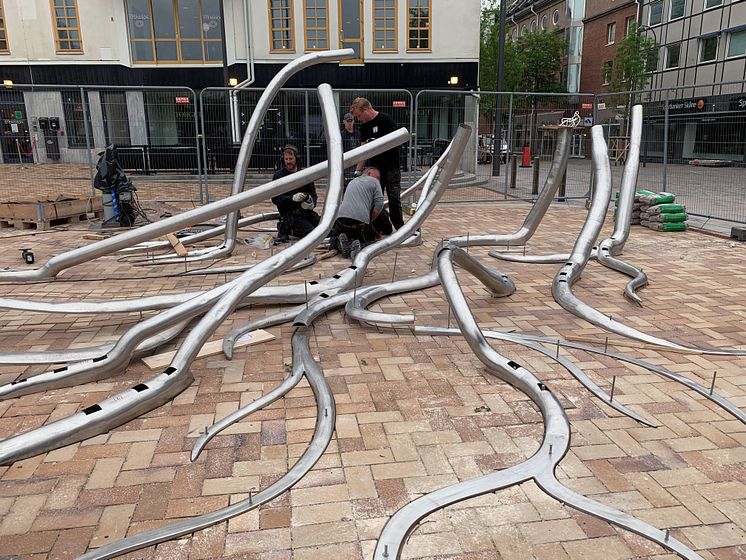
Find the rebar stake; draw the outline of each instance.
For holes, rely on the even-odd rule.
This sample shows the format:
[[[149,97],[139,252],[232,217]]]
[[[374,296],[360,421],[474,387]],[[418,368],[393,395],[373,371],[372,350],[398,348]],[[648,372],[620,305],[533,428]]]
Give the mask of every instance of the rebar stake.
[[[556,359],[560,358],[559,357],[560,351],[560,341],[558,338],[556,348]]]
[[[670,529],[666,529],[665,538],[664,540],[667,542],[669,540],[670,534]]]
[[[306,309],[308,309],[309,306],[308,301],[308,285],[307,281],[304,281],[305,300],[306,305]]]
[[[467,231],[466,240],[466,251],[468,255],[469,253],[469,246],[470,232]]]
[[[613,376],[612,381],[612,383],[610,395],[610,402],[614,401],[613,400],[614,393],[615,387],[616,376]]]
[[[716,380],[717,372],[715,369],[713,376],[711,385],[710,390],[710,395],[714,395],[713,394]]]
[[[604,353],[605,355],[608,351],[608,335],[605,339]]]
[[[450,328],[451,310],[451,308],[449,304],[448,306],[447,324],[447,328],[451,329]]]
[[[398,252],[396,252],[394,261],[392,273],[392,277],[391,281],[393,282],[395,278],[395,274],[397,265],[398,256]]]

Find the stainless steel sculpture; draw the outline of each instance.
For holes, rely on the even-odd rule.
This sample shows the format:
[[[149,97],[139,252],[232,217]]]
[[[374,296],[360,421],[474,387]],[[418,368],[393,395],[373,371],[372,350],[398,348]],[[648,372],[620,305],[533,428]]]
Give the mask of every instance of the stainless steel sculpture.
[[[572,286],[577,281],[589,258],[593,244],[601,229],[607,212],[611,191],[610,169],[606,146],[601,126],[595,126],[591,129],[592,139],[592,158],[596,181],[590,210],[573,248],[572,252],[567,261],[558,271],[552,283],[552,294],[556,302],[569,312],[603,329],[643,342],[667,348],[712,355],[746,355],[746,350],[726,350],[689,347],[647,334],[619,322],[583,302],[573,294]]]
[[[484,364],[489,372],[526,394],[538,407],[544,419],[544,436],[540,448],[531,458],[516,466],[432,492],[413,501],[393,515],[384,528],[378,541],[374,555],[375,560],[399,559],[405,540],[420,520],[432,512],[464,499],[491,492],[529,480],[533,481],[549,495],[574,508],[613,523],[643,536],[687,559],[702,560],[700,556],[667,533],[615,509],[589,499],[565,487],[557,479],[553,472],[569,448],[570,432],[569,422],[559,402],[549,388],[518,363],[508,360],[499,354],[488,344],[472,315],[458,283],[451,261],[451,249],[445,248],[438,255],[438,269],[448,300],[461,331],[470,347]]]

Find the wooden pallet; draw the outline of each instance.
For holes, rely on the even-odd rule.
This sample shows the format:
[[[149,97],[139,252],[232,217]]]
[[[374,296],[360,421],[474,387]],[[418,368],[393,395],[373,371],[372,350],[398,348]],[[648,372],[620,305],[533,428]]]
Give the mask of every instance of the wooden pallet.
[[[62,225],[76,224],[89,219],[104,217],[101,197],[92,197],[85,199],[75,199],[55,201],[48,201],[28,200],[0,202],[0,228],[6,228],[46,230]]]

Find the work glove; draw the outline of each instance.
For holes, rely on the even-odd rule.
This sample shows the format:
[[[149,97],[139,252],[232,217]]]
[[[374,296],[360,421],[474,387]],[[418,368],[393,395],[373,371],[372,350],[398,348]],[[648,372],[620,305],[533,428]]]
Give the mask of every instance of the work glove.
[[[315,206],[312,196],[309,194],[300,192],[293,195],[293,201],[300,203],[301,208],[305,210],[312,210]]]
[[[301,203],[305,201],[308,196],[307,194],[302,192],[298,192],[293,195],[292,200],[297,203]]]
[[[356,178],[362,176],[362,171],[356,170],[354,173],[354,178]]]

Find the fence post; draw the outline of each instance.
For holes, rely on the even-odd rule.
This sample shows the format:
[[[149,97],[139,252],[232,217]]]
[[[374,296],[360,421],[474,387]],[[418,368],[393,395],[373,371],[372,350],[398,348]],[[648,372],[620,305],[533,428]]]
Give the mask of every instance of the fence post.
[[[512,156],[512,138],[513,132],[512,128],[513,122],[513,104],[514,94],[511,92],[509,96],[509,105],[508,128],[506,139],[508,150],[508,154]],[[516,171],[515,162],[514,160],[510,170],[511,180],[511,188],[515,188],[515,184],[516,178],[515,179]],[[504,187],[504,195],[507,199],[508,185],[509,177],[506,173]]]
[[[533,172],[532,191],[531,195],[538,195],[538,188],[540,168],[540,157],[535,156],[533,162]]]
[[[558,202],[565,202],[566,190],[567,166],[563,173],[559,187],[558,196]]]
[[[509,171],[510,179],[510,189],[516,189],[517,169],[517,158],[515,154],[510,154],[510,173]],[[507,175],[506,178],[507,181]]]
[[[308,92],[307,88],[304,92],[304,101],[305,119],[304,123],[305,135],[305,152],[306,150],[305,159],[306,165],[311,166],[310,149],[310,135],[308,123],[309,123],[309,101]]]
[[[91,153],[91,143],[89,131],[86,93],[83,87],[81,85],[80,89],[82,109],[83,111],[84,128],[86,141],[86,151],[88,163],[89,179],[91,187],[91,192],[92,196],[96,196],[95,188],[93,185],[93,180],[94,176],[93,171],[93,165]],[[23,163],[21,159],[19,163]]]
[[[667,174],[668,152],[668,143],[669,121],[669,104],[670,90],[667,88],[665,95],[664,129],[663,164],[662,191],[666,191],[667,187]]]

